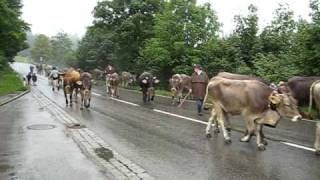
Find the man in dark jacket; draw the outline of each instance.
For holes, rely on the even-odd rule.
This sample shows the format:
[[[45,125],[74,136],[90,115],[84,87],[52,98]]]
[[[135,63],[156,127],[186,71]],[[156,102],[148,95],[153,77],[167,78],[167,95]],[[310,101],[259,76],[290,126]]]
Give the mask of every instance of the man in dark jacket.
[[[206,89],[209,79],[207,75],[203,70],[202,72],[202,67],[199,65],[194,65],[194,72],[191,77],[192,86],[192,90],[193,96],[196,101],[198,113],[199,116],[203,116],[202,115],[201,111],[204,98],[206,93]]]

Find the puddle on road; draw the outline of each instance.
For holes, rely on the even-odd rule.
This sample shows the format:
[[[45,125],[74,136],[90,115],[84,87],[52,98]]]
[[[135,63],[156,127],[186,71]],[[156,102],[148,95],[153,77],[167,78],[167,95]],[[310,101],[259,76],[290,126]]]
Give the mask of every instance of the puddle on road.
[[[102,147],[101,148],[97,148],[96,147],[95,152],[98,156],[99,157],[107,161],[108,161],[112,158],[114,157],[113,152],[110,150],[106,148]]]

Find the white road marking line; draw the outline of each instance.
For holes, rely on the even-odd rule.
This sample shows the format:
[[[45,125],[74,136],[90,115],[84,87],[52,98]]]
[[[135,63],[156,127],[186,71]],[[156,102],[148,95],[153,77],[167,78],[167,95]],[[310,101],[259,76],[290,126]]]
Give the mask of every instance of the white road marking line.
[[[110,99],[120,102],[134,106],[140,106],[140,105],[126,101],[114,98],[111,97]]]
[[[92,94],[97,96],[101,96],[103,95],[93,92],[92,93]]]
[[[320,122],[319,120],[312,120],[303,118],[303,119],[300,120],[303,121],[312,122],[315,123]],[[299,120],[298,119],[298,121],[299,121]]]
[[[179,115],[164,111],[156,109],[153,109],[153,111],[168,115],[184,119],[195,122],[206,125],[209,123],[205,122],[192,118],[184,116]]]
[[[169,112],[156,109],[153,109],[153,111],[164,114],[169,115],[175,117],[181,118],[190,121],[195,122],[206,125],[209,123],[203,121],[188,117],[179,115],[177,114],[171,113]],[[310,151],[315,152],[315,149],[308,147],[292,143],[281,141],[280,143],[293,147],[300,149],[306,150]],[[120,102],[134,106],[140,106],[140,105],[126,101],[114,98],[109,98],[119,102]],[[102,96],[101,94],[96,93],[92,92],[93,95]],[[215,124],[211,125],[214,126],[215,126]]]
[[[280,143],[290,146],[295,147],[297,148],[306,150],[310,151],[315,152],[315,149],[300,145],[292,143],[286,142],[281,141]]]

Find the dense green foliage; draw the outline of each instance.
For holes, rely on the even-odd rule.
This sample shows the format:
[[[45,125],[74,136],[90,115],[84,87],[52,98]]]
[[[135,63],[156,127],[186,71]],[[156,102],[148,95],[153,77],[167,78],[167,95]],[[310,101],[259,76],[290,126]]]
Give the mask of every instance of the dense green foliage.
[[[174,73],[184,73],[191,74],[193,63],[200,63],[211,77],[222,70],[236,73],[253,74],[260,76],[268,80],[275,81],[284,80],[295,75],[318,75],[320,71],[320,13],[319,0],[310,0],[311,16],[312,21],[308,22],[302,19],[295,20],[293,11],[286,5],[280,5],[274,12],[273,20],[265,27],[261,29],[258,23],[258,10],[254,5],[250,5],[246,16],[237,15],[234,19],[235,24],[233,32],[224,37],[220,35],[221,30],[219,20],[214,10],[214,4],[197,5],[195,1],[173,0],[169,1],[157,0],[115,0],[111,1],[99,1],[93,12],[94,16],[93,25],[89,27],[86,34],[79,44],[77,54],[78,62],[81,67],[97,68],[103,68],[108,64],[114,64],[119,71],[130,71],[138,73],[148,70],[160,75],[162,80],[166,80]]]
[[[25,33],[28,29],[28,25],[21,18],[21,10],[22,6],[20,0],[0,0],[0,69],[4,67],[7,62],[12,61],[15,55],[20,51],[27,47],[26,43],[24,42],[26,38],[26,33]]]
[[[46,63],[51,64],[62,67],[65,66],[77,66],[75,51],[72,47],[73,47],[73,44],[68,34],[67,34],[63,32],[59,32],[54,36],[50,38],[45,35],[41,34],[35,36],[34,41],[30,48],[31,56],[34,62],[39,63]]]

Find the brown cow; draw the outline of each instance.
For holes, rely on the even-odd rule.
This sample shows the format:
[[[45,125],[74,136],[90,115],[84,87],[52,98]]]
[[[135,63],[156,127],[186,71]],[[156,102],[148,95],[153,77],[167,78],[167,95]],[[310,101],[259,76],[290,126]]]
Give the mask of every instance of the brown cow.
[[[160,79],[159,81],[156,76],[149,72],[143,72],[138,78],[138,82],[141,88],[142,92],[143,102],[146,103],[152,101],[154,101],[155,95],[155,86],[160,83]]]
[[[239,80],[256,80],[261,82],[267,85],[269,85],[269,82],[261,78],[251,75],[245,75],[232,73],[226,72],[221,72],[217,74],[216,77],[220,77],[228,79]],[[230,124],[228,120],[226,122],[226,126],[229,131],[231,130]],[[215,133],[219,133],[219,129],[217,127],[219,126],[216,126],[216,128],[214,130]],[[247,130],[245,134],[245,135],[247,134]],[[217,122],[214,123],[217,125]],[[206,99],[205,100],[206,102]]]
[[[128,87],[128,85],[134,83],[136,81],[136,77],[129,72],[122,72],[121,75],[121,85],[124,87]]]
[[[118,87],[120,83],[120,78],[118,74],[117,73],[113,73],[111,74],[107,74],[106,77],[107,92],[111,97],[115,97],[118,98],[119,96],[119,91]]]
[[[233,80],[220,77],[214,77],[209,82],[206,95],[210,95],[213,100],[213,106],[206,130],[207,137],[209,136],[213,119],[216,118],[221,126],[226,143],[230,143],[231,141],[229,134],[228,134],[224,124],[226,119],[228,119],[228,114],[235,115],[241,115],[245,121],[248,134],[240,139],[244,142],[249,141],[252,134],[255,133],[257,137],[257,145],[260,150],[265,150],[265,146],[263,137],[261,134],[263,125],[268,125],[274,127],[276,126],[281,117],[288,117],[292,118],[292,121],[296,121],[301,118],[301,117],[293,100],[287,94],[277,94],[268,86],[256,80]]]
[[[183,74],[175,74],[170,78],[169,82],[170,82],[172,97],[172,104],[175,104],[175,99],[177,96],[178,100],[178,102],[179,104],[182,97],[183,90],[188,90],[186,91],[191,92],[192,90],[191,77],[187,75]]]
[[[90,73],[86,72],[85,72],[81,74],[81,80],[82,84],[80,89],[81,97],[81,108],[79,109],[83,109],[83,105],[84,106],[87,108],[91,107],[90,106],[91,98],[91,93],[92,83],[91,81],[92,77]]]
[[[72,106],[72,95],[74,90],[76,89],[78,85],[77,84],[80,80],[80,73],[77,71],[71,68],[64,74],[63,81],[63,85],[64,95],[66,100],[66,104],[68,107],[68,99],[67,95],[69,94],[70,100],[70,106]]]
[[[313,82],[320,80],[320,76],[312,76],[308,77],[300,76],[296,76],[291,78],[286,82],[280,82],[278,86],[279,86],[279,92],[282,93],[291,93],[293,97],[297,100],[299,106],[308,105],[309,101],[310,93],[310,88]]]
[[[101,70],[97,68],[96,68],[92,70],[91,73],[93,77],[93,79],[98,80],[103,80],[104,71]]]

